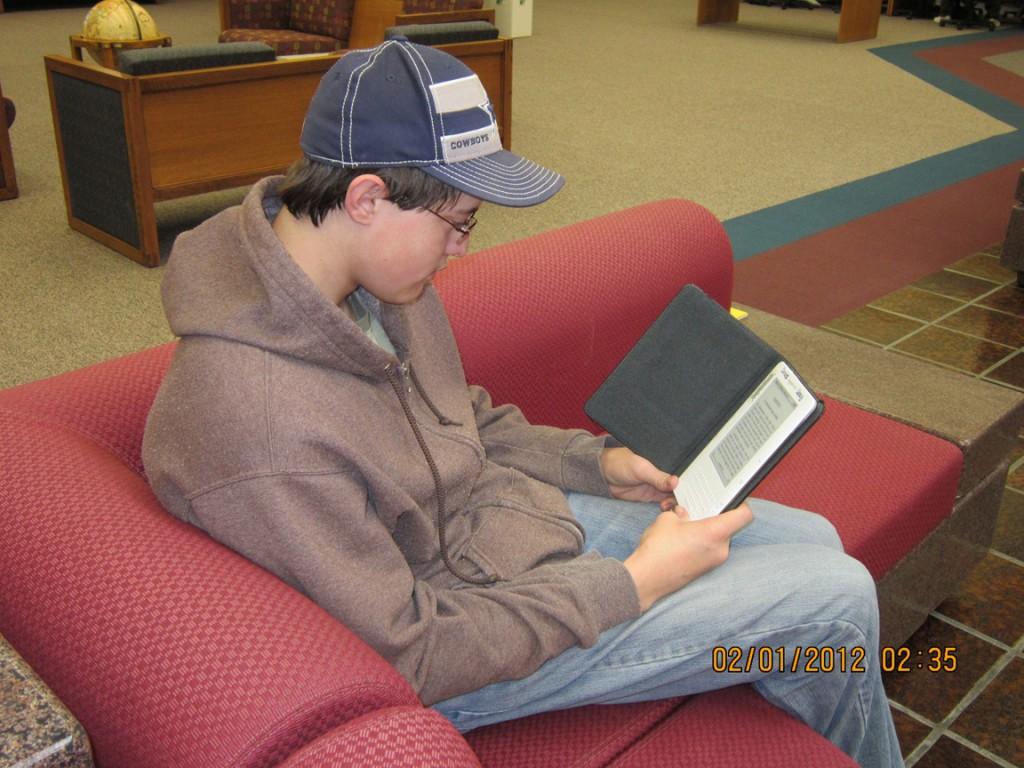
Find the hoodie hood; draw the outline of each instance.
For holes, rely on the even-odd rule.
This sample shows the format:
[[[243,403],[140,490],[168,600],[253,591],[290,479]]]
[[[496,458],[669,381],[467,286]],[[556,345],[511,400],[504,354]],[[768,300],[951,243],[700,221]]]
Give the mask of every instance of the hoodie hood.
[[[377,379],[384,378],[383,368],[396,359],[373,343],[342,309],[328,300],[288,254],[271,227],[271,219],[282,206],[276,191],[282,177],[270,177],[255,184],[240,205],[224,211],[176,239],[162,284],[162,303],[172,331],[178,337],[210,337],[238,342],[317,365]],[[374,296],[360,289],[361,302],[379,318],[402,360],[407,354],[408,324],[402,307],[380,303]]]

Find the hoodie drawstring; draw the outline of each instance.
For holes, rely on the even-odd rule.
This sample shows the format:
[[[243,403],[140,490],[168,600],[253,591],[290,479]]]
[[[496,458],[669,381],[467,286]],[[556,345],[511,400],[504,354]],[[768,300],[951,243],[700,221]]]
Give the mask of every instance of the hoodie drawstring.
[[[429,409],[437,419],[440,425],[445,426],[462,426],[461,422],[454,421],[441,413],[433,403],[421,385],[415,372],[410,362],[406,369],[414,386]]]
[[[396,393],[406,418],[428,465],[433,479],[437,509],[436,527],[438,533],[440,553],[443,561],[449,572],[461,580],[475,585],[490,585],[496,583],[499,579],[473,576],[464,573],[454,565],[450,558],[448,551],[445,526],[446,511],[446,494],[439,471],[426,443],[407,399],[405,390],[393,365],[389,364],[384,367],[389,382]],[[406,367],[413,384],[429,409],[443,426],[461,424],[442,415],[426,395],[410,365]]]

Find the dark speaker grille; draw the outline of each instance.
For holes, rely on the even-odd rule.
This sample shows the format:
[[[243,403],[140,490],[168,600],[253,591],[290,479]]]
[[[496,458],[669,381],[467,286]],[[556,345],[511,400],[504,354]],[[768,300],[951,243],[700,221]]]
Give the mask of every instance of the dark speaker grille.
[[[69,198],[73,216],[136,247],[140,247],[137,219],[132,189],[132,179],[120,92],[53,72],[53,86],[58,115],[60,137],[63,147]]]

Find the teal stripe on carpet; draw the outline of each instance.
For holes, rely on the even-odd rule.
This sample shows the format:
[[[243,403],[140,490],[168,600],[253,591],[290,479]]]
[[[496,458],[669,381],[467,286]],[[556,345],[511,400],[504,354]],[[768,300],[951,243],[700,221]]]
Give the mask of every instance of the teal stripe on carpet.
[[[1016,130],[827,190],[725,221],[724,225],[732,243],[735,260],[740,261],[944,187],[979,175],[1024,158],[1024,109],[959,78],[917,57],[916,53],[933,48],[979,42],[978,33],[942,39],[897,45],[873,50],[876,55],[1001,121],[1013,126]],[[1024,33],[1015,30],[986,33],[1019,35],[1024,43]]]
[[[1024,108],[1009,102],[918,57],[922,51],[975,43],[988,39],[1007,36],[1020,38],[1024,46],[1024,31],[1014,30],[1000,30],[981,34],[971,34],[935,41],[928,41],[890,46],[871,50],[875,55],[999,120],[1018,128],[1024,128]]]

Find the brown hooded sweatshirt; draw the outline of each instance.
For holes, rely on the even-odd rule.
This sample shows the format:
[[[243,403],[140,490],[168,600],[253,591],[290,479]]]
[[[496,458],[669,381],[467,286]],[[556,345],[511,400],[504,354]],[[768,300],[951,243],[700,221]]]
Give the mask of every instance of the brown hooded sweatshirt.
[[[431,287],[413,306],[388,305],[363,296],[384,325],[398,357],[382,350],[339,308],[326,299],[282,248],[267,219],[280,207],[273,178],[257,183],[242,203],[177,238],[161,288],[171,330],[182,339],[148,419],[142,452],[151,486],[167,509],[279,576],[346,624],[395,666],[429,704],[499,681],[524,677],[570,646],[594,644],[600,632],[640,613],[633,582],[621,562],[592,554],[580,556],[583,532],[569,512],[562,489],[608,495],[598,460],[604,441],[586,432],[531,426],[514,406],[494,407],[484,389],[466,384],[454,339],[439,298]],[[444,537],[453,569],[474,580],[497,580],[485,587],[457,577],[442,559],[438,520],[439,500],[444,510]]]

